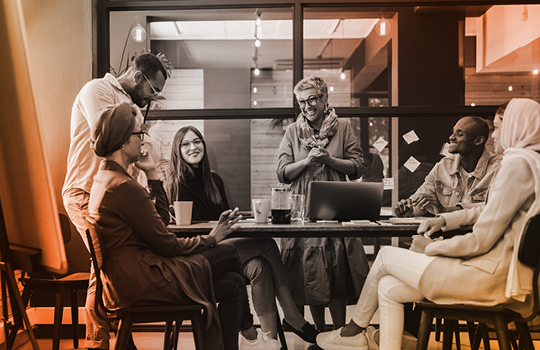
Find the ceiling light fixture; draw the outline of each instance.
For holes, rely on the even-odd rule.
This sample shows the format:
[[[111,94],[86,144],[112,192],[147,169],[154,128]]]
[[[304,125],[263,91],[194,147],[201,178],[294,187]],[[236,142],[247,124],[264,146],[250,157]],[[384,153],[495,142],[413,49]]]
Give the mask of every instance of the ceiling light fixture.
[[[131,35],[132,39],[136,42],[143,42],[146,38],[146,30],[142,27],[140,23],[136,23],[138,24],[131,30]]]
[[[535,75],[538,75],[539,73],[539,69],[535,69],[535,71],[534,69],[532,73]]]
[[[384,16],[383,16],[376,25],[375,28],[377,34],[381,36],[385,36],[389,34],[391,30],[391,25],[389,21],[384,18]]]
[[[261,43],[260,38],[261,40],[262,34],[262,22],[261,17],[262,13],[258,8],[255,13],[256,17],[255,26],[255,30],[254,34],[255,40],[255,45],[257,48],[260,47]]]

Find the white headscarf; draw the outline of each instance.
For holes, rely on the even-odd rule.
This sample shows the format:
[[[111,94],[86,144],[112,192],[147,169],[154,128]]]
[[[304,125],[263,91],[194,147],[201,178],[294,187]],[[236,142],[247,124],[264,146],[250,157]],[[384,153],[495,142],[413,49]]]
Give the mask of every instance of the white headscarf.
[[[515,240],[511,264],[509,269],[505,295],[509,298],[524,302],[526,296],[532,292],[532,285],[533,269],[520,263],[518,259],[518,249],[525,226],[529,219],[540,212],[540,155],[535,151],[540,151],[540,104],[534,100],[526,99],[512,99],[509,103],[504,114],[500,130],[500,145],[504,151],[503,164],[510,159],[518,157],[526,160],[531,168],[535,183],[534,187],[535,199],[525,217],[524,224]]]

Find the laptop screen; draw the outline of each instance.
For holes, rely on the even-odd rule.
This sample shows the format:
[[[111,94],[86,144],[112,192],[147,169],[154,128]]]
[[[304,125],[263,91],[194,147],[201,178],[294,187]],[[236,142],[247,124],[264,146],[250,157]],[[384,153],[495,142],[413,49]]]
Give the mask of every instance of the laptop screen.
[[[359,220],[378,220],[380,216],[383,190],[383,183],[377,182],[351,182],[329,181],[312,181],[310,188],[309,203],[307,203],[308,217],[311,221],[322,220],[336,220],[340,221]]]

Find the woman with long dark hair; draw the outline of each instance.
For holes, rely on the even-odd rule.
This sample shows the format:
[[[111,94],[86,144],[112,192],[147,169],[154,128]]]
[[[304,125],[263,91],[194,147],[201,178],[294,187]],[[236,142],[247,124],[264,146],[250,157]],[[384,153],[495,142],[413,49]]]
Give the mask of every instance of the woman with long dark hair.
[[[262,330],[278,347],[277,336],[277,326],[275,297],[279,301],[285,316],[283,322],[286,329],[294,332],[307,342],[314,343],[317,333],[314,327],[306,321],[297,309],[292,299],[277,245],[273,239],[257,238],[230,238],[220,243],[230,245],[237,249],[244,275],[251,283],[253,305],[261,323]],[[230,209],[225,190],[224,182],[218,174],[210,170],[204,137],[198,129],[192,126],[187,126],[180,129],[175,135],[172,146],[170,168],[165,187],[171,204],[175,201],[193,201],[192,220],[216,220],[224,210]]]

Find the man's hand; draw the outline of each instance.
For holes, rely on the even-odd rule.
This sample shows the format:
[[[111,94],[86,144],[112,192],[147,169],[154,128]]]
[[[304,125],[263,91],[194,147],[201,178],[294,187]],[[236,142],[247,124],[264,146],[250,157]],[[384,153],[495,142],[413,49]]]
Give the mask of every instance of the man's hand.
[[[393,209],[394,213],[396,217],[412,217],[413,215],[413,208],[414,202],[410,198],[408,199],[404,199],[398,202],[398,203]]]
[[[421,222],[419,227],[417,231],[419,235],[420,234],[424,234],[428,236],[430,236],[434,233],[438,231],[443,227],[446,226],[446,222],[444,217],[440,216],[438,216],[438,217],[426,219]]]
[[[233,210],[227,210],[223,212],[220,216],[217,226],[210,232],[210,235],[215,237],[217,244],[229,235],[229,234],[235,230],[232,226],[239,221],[243,217],[240,215],[238,215],[239,209],[238,207]]]
[[[421,253],[425,253],[425,247],[431,243],[432,241],[430,237],[429,236],[419,235],[414,235],[412,238],[413,240],[410,248],[409,249],[416,252]]]
[[[436,215],[444,211],[440,204],[435,194],[422,194],[415,204],[416,206],[424,212],[428,211],[429,212]]]

